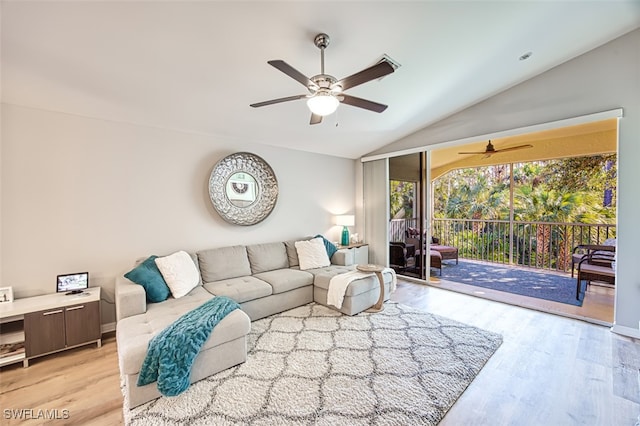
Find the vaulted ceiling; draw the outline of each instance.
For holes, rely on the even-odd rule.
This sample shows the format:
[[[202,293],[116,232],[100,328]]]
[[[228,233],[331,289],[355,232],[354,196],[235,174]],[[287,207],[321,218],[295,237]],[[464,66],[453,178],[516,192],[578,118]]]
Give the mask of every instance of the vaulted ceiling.
[[[379,1],[363,2],[289,1],[285,2],[161,1],[5,1],[1,3],[2,102],[101,119],[210,135],[212,139],[271,145],[350,158],[359,157],[530,78],[620,36],[640,26],[640,1],[511,2],[507,1]],[[302,85],[267,64],[267,60],[282,59],[308,77],[320,73],[320,52],[312,42],[318,32],[326,32],[332,40],[325,53],[325,72],[340,79],[376,63],[385,53],[401,65],[392,75],[353,88],[348,94],[390,105],[380,114],[345,105],[318,125],[309,126],[309,112],[303,99],[254,109],[249,104],[274,98],[308,93]],[[528,60],[518,59],[530,52]]]

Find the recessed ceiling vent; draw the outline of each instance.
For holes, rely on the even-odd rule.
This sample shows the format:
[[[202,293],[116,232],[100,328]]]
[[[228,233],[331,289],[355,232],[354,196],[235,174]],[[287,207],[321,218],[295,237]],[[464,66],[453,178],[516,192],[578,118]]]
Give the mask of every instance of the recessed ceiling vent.
[[[522,61],[529,59],[532,55],[532,52],[527,52],[525,53],[519,57],[519,60]]]

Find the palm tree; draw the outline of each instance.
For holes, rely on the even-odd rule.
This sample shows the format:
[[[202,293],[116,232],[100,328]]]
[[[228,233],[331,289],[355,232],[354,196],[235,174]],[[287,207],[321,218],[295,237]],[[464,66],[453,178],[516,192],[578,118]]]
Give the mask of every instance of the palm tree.
[[[517,207],[514,212],[515,220],[527,221],[565,223],[583,222],[587,217],[594,219],[600,217],[597,204],[587,201],[594,196],[584,192],[562,193],[555,190],[545,190],[541,188],[519,187],[514,195],[514,200]],[[540,267],[544,266],[545,262],[550,263],[553,259],[557,259],[556,269],[566,270],[571,260],[571,239],[567,233],[567,229],[563,227],[542,224],[538,224],[535,230],[536,248],[536,266]]]
[[[570,262],[571,246],[576,240],[572,234],[575,227],[552,225],[550,223],[590,223],[594,224],[611,223],[615,222],[615,207],[611,206],[610,199],[615,196],[615,156],[607,155],[596,157],[587,157],[514,164],[514,220],[528,222],[544,222],[518,226],[518,231],[510,240],[519,247],[518,263],[529,263],[528,256],[535,255],[535,266],[541,267],[554,262],[557,269],[566,270]],[[439,178],[434,184],[436,216],[457,219],[473,219],[468,240],[477,242],[474,252],[493,240],[494,246],[504,242],[491,239],[494,233],[492,228],[481,220],[504,219],[510,216],[509,193],[509,179],[506,164],[480,168],[456,170],[449,173],[446,179]],[[533,244],[528,244],[520,238],[528,232],[534,239]],[[505,247],[510,243],[506,236],[504,241]],[[531,252],[526,251],[531,246]]]

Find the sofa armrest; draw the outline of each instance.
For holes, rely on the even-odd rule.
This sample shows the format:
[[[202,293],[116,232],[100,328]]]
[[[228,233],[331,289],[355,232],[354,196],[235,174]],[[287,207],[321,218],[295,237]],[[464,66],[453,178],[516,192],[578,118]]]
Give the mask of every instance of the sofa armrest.
[[[354,255],[354,251],[349,249],[340,249],[331,257],[331,263],[335,265],[345,266],[349,266],[354,265],[355,261]]]
[[[134,283],[123,276],[121,276],[116,278],[115,292],[116,316],[116,322],[124,318],[145,313],[146,311],[146,294],[144,288],[140,285]]]

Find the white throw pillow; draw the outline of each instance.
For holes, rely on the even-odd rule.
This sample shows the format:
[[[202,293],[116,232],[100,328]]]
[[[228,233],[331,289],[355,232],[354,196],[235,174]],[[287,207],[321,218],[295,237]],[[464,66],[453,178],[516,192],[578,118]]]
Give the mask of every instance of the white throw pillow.
[[[189,254],[184,251],[179,251],[168,256],[156,258],[155,262],[170,290],[174,298],[179,298],[184,296],[199,284],[199,273],[197,268],[191,258]]]
[[[329,266],[331,263],[324,245],[323,239],[320,237],[305,241],[296,241],[295,245],[298,256],[300,269],[304,270]]]

